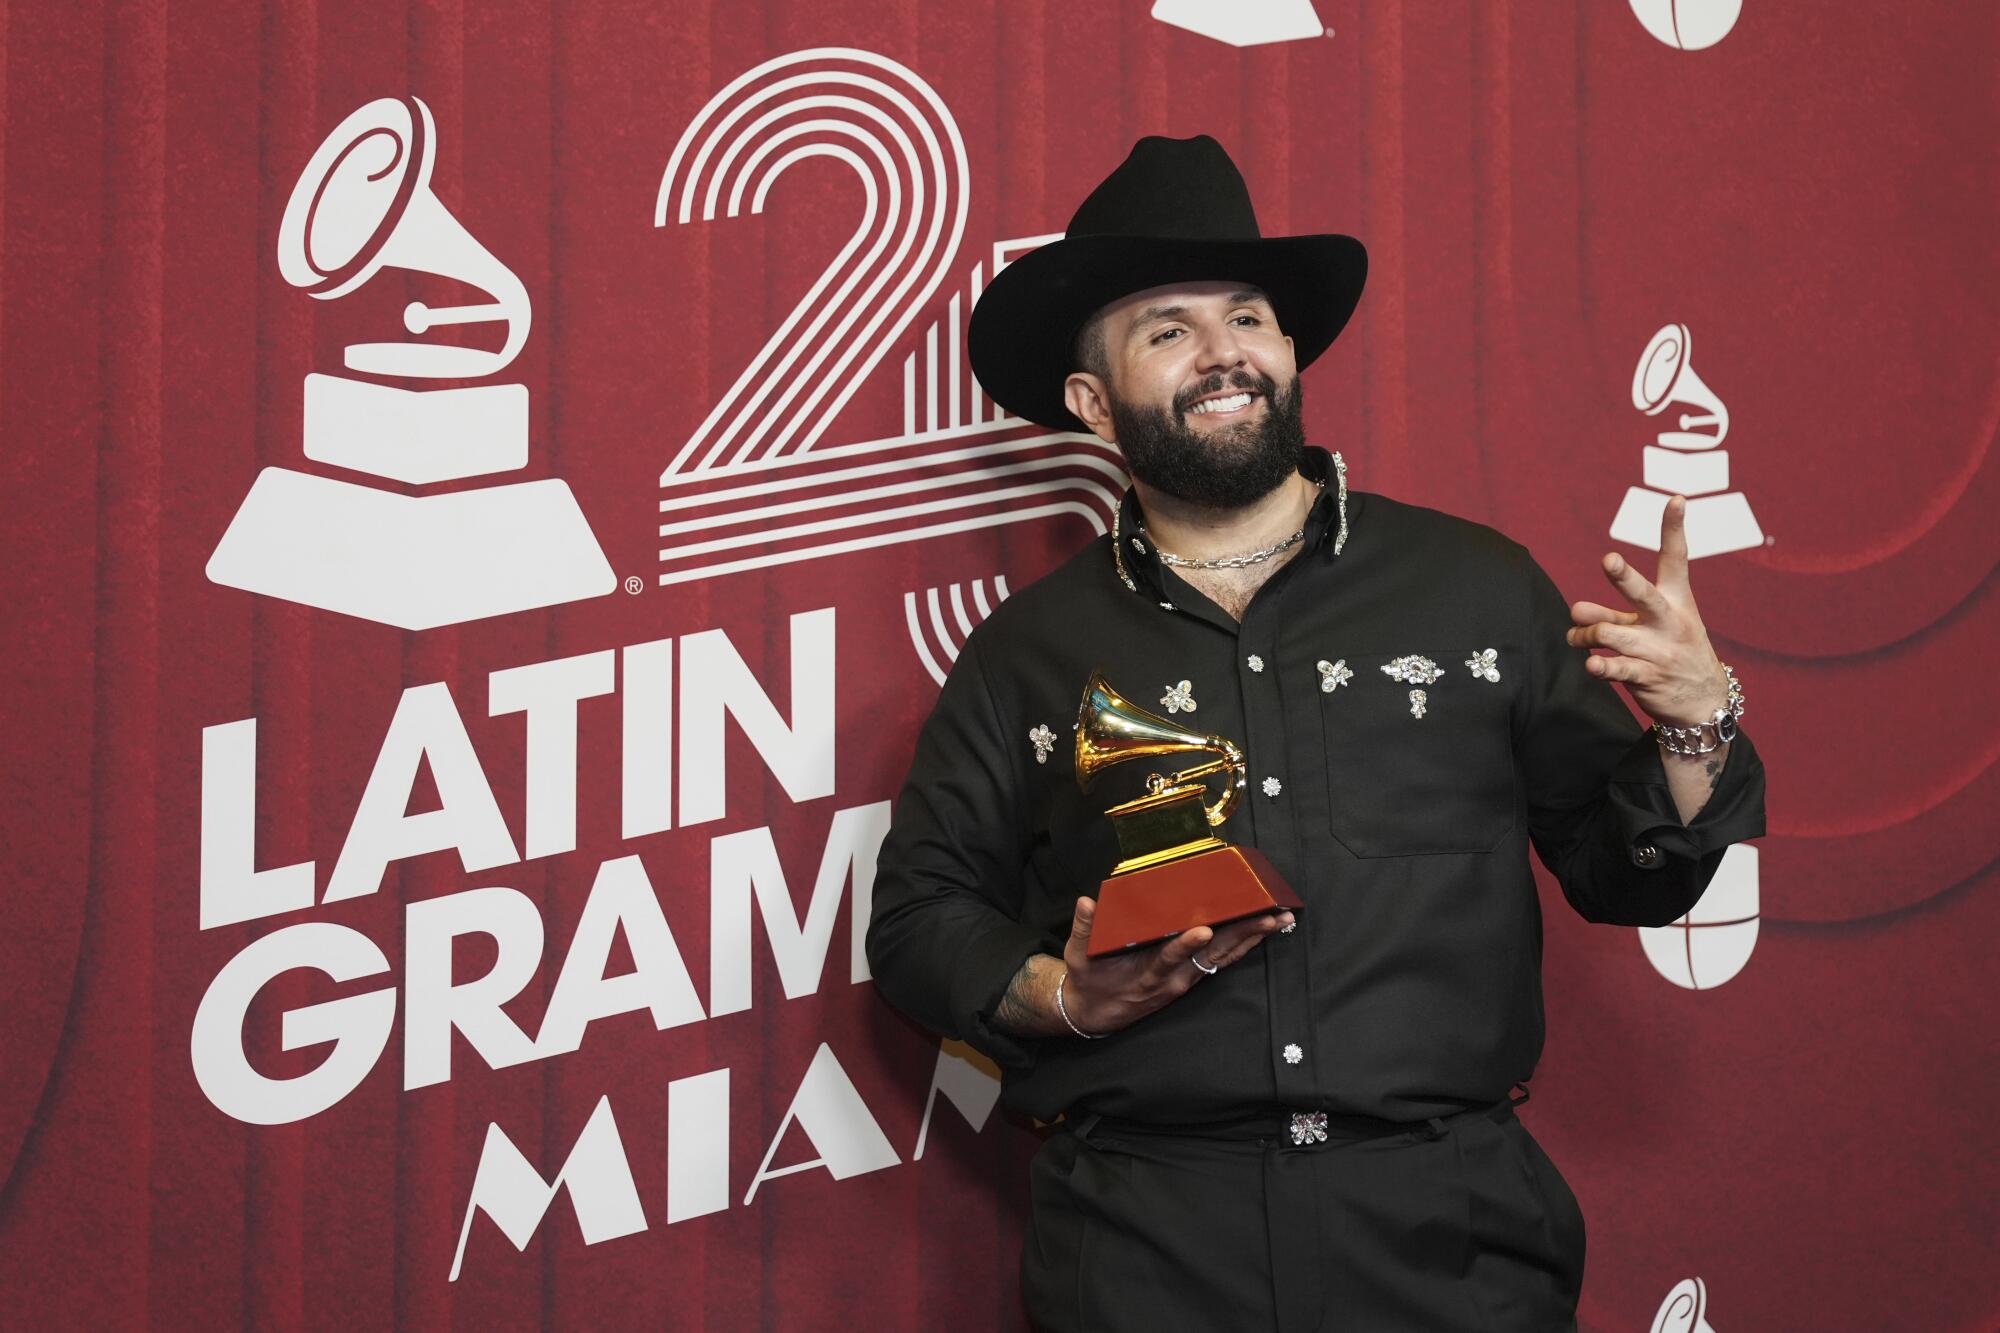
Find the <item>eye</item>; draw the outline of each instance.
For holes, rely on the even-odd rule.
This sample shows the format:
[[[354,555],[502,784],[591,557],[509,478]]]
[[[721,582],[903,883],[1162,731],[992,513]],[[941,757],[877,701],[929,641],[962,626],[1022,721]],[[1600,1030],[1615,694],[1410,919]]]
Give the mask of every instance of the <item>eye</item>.
[[[1167,338],[1171,334],[1177,334],[1184,331],[1177,328],[1170,328],[1162,331],[1152,337],[1149,341],[1153,344],[1158,344]]]
[[[1262,324],[1261,318],[1253,314],[1245,314],[1235,318],[1242,320],[1247,320],[1254,324]]]

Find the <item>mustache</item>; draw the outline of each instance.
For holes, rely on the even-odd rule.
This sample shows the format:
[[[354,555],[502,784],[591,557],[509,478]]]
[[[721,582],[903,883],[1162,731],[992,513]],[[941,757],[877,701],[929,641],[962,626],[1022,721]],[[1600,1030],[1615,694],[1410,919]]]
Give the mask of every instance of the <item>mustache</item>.
[[[1225,375],[1219,373],[1176,395],[1173,401],[1173,409],[1178,414],[1185,414],[1199,399],[1222,392],[1230,388],[1252,391],[1270,400],[1276,396],[1276,383],[1264,374],[1239,367]]]

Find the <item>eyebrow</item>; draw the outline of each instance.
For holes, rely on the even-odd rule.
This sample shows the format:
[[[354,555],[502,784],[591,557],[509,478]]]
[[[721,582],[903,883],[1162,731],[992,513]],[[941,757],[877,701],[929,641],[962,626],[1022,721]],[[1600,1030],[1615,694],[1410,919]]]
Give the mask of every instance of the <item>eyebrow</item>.
[[[1150,324],[1183,317],[1188,313],[1185,306],[1150,306],[1138,316],[1130,327],[1130,332],[1135,334]],[[1254,287],[1229,294],[1226,304],[1230,307],[1255,303],[1269,304],[1268,295]]]

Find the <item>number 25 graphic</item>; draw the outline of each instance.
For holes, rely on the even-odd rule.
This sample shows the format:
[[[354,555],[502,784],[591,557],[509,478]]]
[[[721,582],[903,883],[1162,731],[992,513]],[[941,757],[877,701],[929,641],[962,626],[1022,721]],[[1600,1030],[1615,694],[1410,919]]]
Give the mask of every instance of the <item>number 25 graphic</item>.
[[[809,451],[942,284],[960,245],[966,223],[968,170],[964,143],[947,108],[933,89],[905,65],[855,48],[815,48],[772,58],[741,75],[714,95],[686,128],[669,159],[656,203],[655,226],[732,217],[763,211],[772,186],[790,165],[825,156],[848,164],[864,186],[865,203],[855,231],[663,470],[660,482]]]

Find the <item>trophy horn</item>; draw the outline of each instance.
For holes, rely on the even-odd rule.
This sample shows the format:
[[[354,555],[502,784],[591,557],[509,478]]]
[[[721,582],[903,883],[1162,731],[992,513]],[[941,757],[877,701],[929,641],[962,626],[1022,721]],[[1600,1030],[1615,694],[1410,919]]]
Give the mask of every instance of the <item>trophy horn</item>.
[[[1150,775],[1147,787],[1155,795],[1219,772],[1229,772],[1233,778],[1213,804],[1203,803],[1210,827],[1221,826],[1235,806],[1247,782],[1247,767],[1237,746],[1225,738],[1193,731],[1152,713],[1122,696],[1106,679],[1101,670],[1094,670],[1086,685],[1077,721],[1074,769],[1079,785],[1087,791],[1103,768],[1132,759],[1195,752],[1214,753],[1218,758],[1168,776]]]

